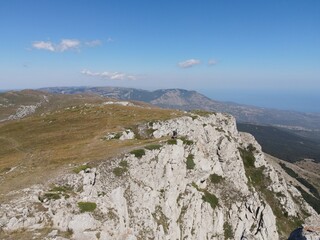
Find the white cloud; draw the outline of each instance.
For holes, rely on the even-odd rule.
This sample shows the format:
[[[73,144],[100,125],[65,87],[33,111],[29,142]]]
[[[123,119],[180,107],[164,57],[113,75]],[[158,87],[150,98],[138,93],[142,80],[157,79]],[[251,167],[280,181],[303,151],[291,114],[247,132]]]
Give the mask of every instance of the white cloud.
[[[103,43],[99,40],[91,40],[93,41],[89,41],[85,42],[86,45],[90,47],[93,47],[101,45]]]
[[[67,50],[78,49],[80,46],[80,41],[75,39],[62,39],[60,43],[56,46],[56,50],[59,51],[63,52]]]
[[[211,59],[208,61],[208,65],[211,66],[215,65],[219,62],[218,61],[214,59]]]
[[[32,45],[34,49],[35,48],[41,50],[55,51],[55,49],[52,43],[48,41],[49,42],[40,41],[36,41],[38,42],[34,42]]]
[[[107,79],[112,80],[136,80],[137,78],[136,76],[127,74],[128,73],[116,72],[106,72],[108,71],[102,72],[92,72],[88,70],[85,69],[80,72],[83,74],[89,76],[98,77]]]
[[[70,50],[79,50],[81,46],[81,42],[79,40],[75,39],[63,39],[59,42],[61,43],[56,44],[50,41],[39,41],[33,42],[32,47],[39,50],[45,50],[53,52],[64,52]],[[101,45],[101,41],[99,40],[95,40],[91,41],[85,42],[85,45],[91,47]]]
[[[195,65],[196,65],[200,64],[200,60],[194,59],[191,59],[181,62],[178,63],[179,67],[184,68],[189,68]]]

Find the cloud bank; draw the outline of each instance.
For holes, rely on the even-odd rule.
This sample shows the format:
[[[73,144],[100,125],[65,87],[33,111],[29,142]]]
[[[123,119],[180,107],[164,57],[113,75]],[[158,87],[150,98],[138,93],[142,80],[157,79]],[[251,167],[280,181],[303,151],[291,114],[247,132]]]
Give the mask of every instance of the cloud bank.
[[[63,39],[59,42],[61,43],[54,43],[50,41],[37,41],[33,42],[32,46],[34,49],[51,51],[52,52],[63,52],[71,50],[80,50],[81,45],[82,47],[81,41],[80,41],[76,39]],[[94,47],[102,44],[103,43],[99,40],[94,40],[86,42],[85,41],[84,45],[90,47]]]
[[[41,50],[46,50],[54,52],[55,50],[55,48],[51,42],[37,41],[39,42],[35,42],[32,44],[33,48],[35,48]]]
[[[200,60],[194,59],[191,59],[181,62],[178,63],[178,66],[182,68],[189,68],[194,66],[200,64]]]
[[[85,75],[94,77],[98,77],[110,80],[136,80],[137,78],[136,76],[125,73],[119,72],[107,72],[109,71],[101,72],[92,72],[88,70],[85,69],[80,72]]]
[[[93,41],[89,41],[85,42],[86,45],[90,47],[94,47],[97,46],[102,45],[102,42],[99,40],[91,40]]]

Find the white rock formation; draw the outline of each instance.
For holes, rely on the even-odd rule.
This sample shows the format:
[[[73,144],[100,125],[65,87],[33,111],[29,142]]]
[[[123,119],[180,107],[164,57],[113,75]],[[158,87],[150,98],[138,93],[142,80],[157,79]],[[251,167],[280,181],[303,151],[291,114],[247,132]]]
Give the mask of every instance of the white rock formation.
[[[9,120],[16,120],[21,119],[30,115],[36,112],[37,108],[41,107],[44,104],[42,103],[47,103],[49,102],[49,98],[45,95],[43,95],[43,100],[33,105],[21,105],[17,108],[16,112],[8,117],[8,118],[0,120],[0,122],[6,121]],[[10,106],[15,104],[10,104],[6,106]],[[0,105],[1,107],[1,103]]]
[[[18,108],[15,114],[9,116],[8,119],[9,120],[14,120],[23,118],[35,112],[37,108],[41,106],[41,103],[37,103],[36,105],[30,105],[26,106],[22,105]]]
[[[134,106],[134,104],[130,102],[126,101],[118,101],[112,102],[114,101],[107,101],[109,102],[104,102],[103,105],[115,105],[130,106]]]
[[[124,130],[126,131],[120,132],[115,132],[107,134],[104,138],[106,140],[118,139],[123,140],[127,140],[134,139],[135,137],[135,135],[133,131],[129,129]]]
[[[279,239],[274,207],[256,187],[246,171],[240,149],[250,149],[255,158],[253,169],[258,169],[270,182],[267,191],[279,205],[278,207],[287,213],[289,217],[299,216],[302,208],[314,217],[318,217],[314,210],[303,201],[298,191],[284,180],[264,158],[261,148],[251,135],[238,133],[234,117],[218,113],[203,117],[185,117],[152,124],[154,138],[170,137],[174,129],[178,132],[178,139],[167,142],[159,142],[162,146],[153,150],[145,150],[145,155],[139,158],[132,154],[128,154],[121,158],[102,163],[99,167],[82,171],[78,174],[69,174],[57,179],[56,185],[69,186],[69,190],[57,192],[61,199],[50,199],[42,187],[38,186],[28,190],[27,196],[0,206],[0,227],[6,232],[27,229],[35,232],[42,228],[50,227],[58,232],[50,231],[46,239],[58,239],[60,233],[69,232],[72,239],[125,239],[129,240],[148,239],[238,239]],[[81,212],[78,206],[78,202],[96,203],[96,209],[92,212]],[[301,202],[301,206],[294,201],[292,195]]]
[[[123,131],[121,136],[120,139],[121,140],[125,140],[134,139],[135,137],[134,131],[133,133],[130,129]]]

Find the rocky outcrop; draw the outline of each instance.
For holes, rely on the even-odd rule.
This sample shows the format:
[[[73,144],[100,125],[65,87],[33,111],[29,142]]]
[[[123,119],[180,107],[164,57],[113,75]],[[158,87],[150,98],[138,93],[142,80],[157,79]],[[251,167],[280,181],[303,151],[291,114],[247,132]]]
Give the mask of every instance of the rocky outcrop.
[[[114,139],[127,140],[134,139],[135,137],[135,135],[133,131],[129,129],[124,130],[126,131],[118,132],[110,133],[103,138],[105,140],[110,140]]]
[[[287,220],[301,218],[305,214],[317,216],[315,212],[301,197],[300,193],[282,178],[266,160],[259,145],[251,135],[237,132],[235,120],[232,116],[218,113],[205,116],[195,115],[151,124],[154,138],[160,141],[156,144],[150,145],[101,164],[96,168],[82,170],[79,174],[72,173],[61,177],[54,182],[56,186],[48,190],[41,186],[33,186],[24,197],[0,206],[0,223],[4,233],[24,229],[36,233],[44,229],[52,229],[45,237],[53,240],[60,236],[75,239],[210,239],[279,239],[283,234],[279,217],[284,216]],[[174,129],[179,134],[177,139],[162,140],[166,137],[171,136]]]
[[[134,104],[130,102],[124,101],[115,101],[117,102],[111,101],[107,101],[109,102],[104,102],[103,105],[114,105],[129,106],[134,106]]]
[[[37,103],[36,105],[32,105],[26,106],[22,105],[17,109],[15,114],[9,116],[8,119],[9,120],[14,120],[23,118],[29,115],[34,113],[35,112],[37,108],[41,106],[41,103]]]
[[[17,94],[16,93],[18,92],[11,92],[5,93],[0,96],[0,102],[1,102],[5,103],[3,104],[0,103],[0,109],[3,108],[9,108],[8,115],[8,116],[2,115],[4,116],[0,116],[0,122],[4,122],[10,120],[17,120],[22,119],[36,112],[38,108],[39,108],[50,101],[49,100],[48,96],[39,93],[38,95],[34,96],[34,92],[37,92],[35,91],[31,91],[25,90],[27,91],[22,91]],[[15,102],[19,102],[25,103],[23,104],[19,104]],[[15,96],[12,98],[13,94]],[[17,101],[12,101],[14,99]],[[24,95],[24,99],[22,99],[23,97]]]

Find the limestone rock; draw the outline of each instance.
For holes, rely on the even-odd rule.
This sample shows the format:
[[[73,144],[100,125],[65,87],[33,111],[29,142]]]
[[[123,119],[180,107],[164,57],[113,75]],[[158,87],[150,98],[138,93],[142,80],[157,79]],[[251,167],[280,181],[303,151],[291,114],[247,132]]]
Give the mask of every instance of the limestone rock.
[[[133,133],[130,129],[127,130],[122,132],[122,137],[121,135],[120,140],[125,140],[134,139],[135,137],[134,131]]]

